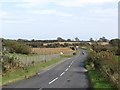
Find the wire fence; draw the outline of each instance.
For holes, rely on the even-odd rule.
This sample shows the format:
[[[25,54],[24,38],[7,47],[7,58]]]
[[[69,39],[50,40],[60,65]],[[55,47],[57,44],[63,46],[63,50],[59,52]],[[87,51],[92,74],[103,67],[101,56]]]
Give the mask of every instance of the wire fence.
[[[18,54],[12,53],[14,54],[9,53],[7,54],[3,56],[2,55],[3,62],[7,61],[8,63],[10,59],[14,60],[13,64],[15,62],[17,62],[15,63],[23,66],[27,66],[30,65],[37,64],[49,61],[50,60],[61,57],[61,53],[53,54],[43,54],[45,55],[41,54],[36,54],[26,55]],[[69,53],[64,53],[63,56],[67,56],[72,54],[72,52],[67,52]]]
[[[60,57],[60,54],[50,54],[52,55],[48,54],[50,55],[38,55],[32,56],[26,57],[28,56],[24,57],[19,57],[18,55],[17,60],[18,60],[23,64],[29,65],[33,63],[36,64],[43,62],[45,62],[51,60],[51,59]]]

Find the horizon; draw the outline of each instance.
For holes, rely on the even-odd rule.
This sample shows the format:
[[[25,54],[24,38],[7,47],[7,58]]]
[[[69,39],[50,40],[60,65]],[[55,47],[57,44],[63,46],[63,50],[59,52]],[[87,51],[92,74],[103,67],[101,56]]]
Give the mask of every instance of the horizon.
[[[2,38],[2,39],[15,40],[19,40],[19,39],[31,41],[32,40],[43,40],[41,41],[48,40],[57,40],[57,36],[56,38],[50,39],[37,39],[31,38],[33,39],[20,38]],[[66,38],[60,37],[65,40],[70,39],[71,39],[71,41],[75,41],[75,38],[71,38],[73,39],[69,38]],[[90,41],[90,37],[89,39],[85,39],[85,40],[84,39],[80,39],[78,36],[77,39],[78,37],[80,41],[83,41]],[[116,37],[118,38],[113,38],[109,39],[105,37],[107,40],[118,39],[120,38]],[[101,37],[97,39],[91,38],[95,41],[96,41],[100,39],[101,38],[103,37]]]
[[[73,39],[77,37],[81,40],[90,40],[88,39],[92,38],[95,40],[100,38],[104,36],[105,37],[110,40],[111,39],[118,38],[118,0],[91,0],[93,1],[85,0],[16,0],[18,1],[13,0],[9,1],[10,0],[2,0],[1,2],[0,0],[1,5],[0,14],[0,21],[2,22],[1,29],[2,30],[1,35],[2,38],[15,39],[25,39],[32,40],[30,39],[41,40],[53,40],[57,38],[57,37],[61,37],[67,39]]]

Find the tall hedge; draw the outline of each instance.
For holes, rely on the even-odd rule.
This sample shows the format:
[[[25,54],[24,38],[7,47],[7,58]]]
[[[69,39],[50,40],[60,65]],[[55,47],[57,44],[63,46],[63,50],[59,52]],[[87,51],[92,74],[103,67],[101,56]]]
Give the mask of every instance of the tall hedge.
[[[98,52],[93,51],[89,53],[88,57],[88,61],[93,64],[94,64],[94,68],[98,70],[100,70],[101,73],[105,78],[118,87],[119,87],[119,79],[118,81],[119,77],[118,79],[119,73],[119,71],[118,62],[115,57],[115,55],[111,52],[106,51],[102,51]]]
[[[7,50],[11,53],[15,53],[26,54],[30,54],[31,52],[31,48],[29,46],[22,42],[18,42],[14,40],[4,40],[3,42],[5,46],[6,49],[7,47]]]

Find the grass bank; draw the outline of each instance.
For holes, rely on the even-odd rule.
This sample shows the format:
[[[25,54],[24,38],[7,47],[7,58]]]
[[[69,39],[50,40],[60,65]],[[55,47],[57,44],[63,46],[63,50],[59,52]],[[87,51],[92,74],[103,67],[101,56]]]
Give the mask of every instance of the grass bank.
[[[65,56],[60,56],[62,57],[52,59],[46,62],[43,62],[43,63],[30,66],[26,67],[23,71],[23,69],[19,69],[13,72],[9,72],[4,76],[2,78],[2,85],[3,85],[19,80],[23,80],[21,79],[27,78],[36,74],[36,72],[41,70],[48,66],[49,66],[58,62],[66,58],[72,57],[72,55],[63,55]]]
[[[88,74],[90,79],[93,86],[93,88],[97,89],[95,88],[102,88],[100,89],[104,88],[115,89],[115,87],[110,83],[101,75],[99,71],[95,70],[92,70],[88,71]]]
[[[116,86],[114,86],[103,77],[99,70],[92,69],[92,67],[90,66],[88,61],[86,60],[85,64],[88,71],[88,75],[90,79],[92,86],[94,89],[105,89],[103,88],[113,90],[118,90],[114,87]]]
[[[120,56],[116,56],[116,60],[118,60],[119,65],[120,63]]]

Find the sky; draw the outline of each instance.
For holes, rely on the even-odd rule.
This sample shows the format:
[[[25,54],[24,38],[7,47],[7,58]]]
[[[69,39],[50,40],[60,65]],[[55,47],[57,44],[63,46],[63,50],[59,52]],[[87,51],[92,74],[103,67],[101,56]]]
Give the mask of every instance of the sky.
[[[18,38],[25,39],[56,39],[57,37],[61,37],[66,39],[68,38],[73,39],[77,37],[81,40],[89,40],[92,36],[92,38],[97,39],[103,36],[104,36],[109,39],[116,38],[118,37],[118,1],[120,0],[0,0],[0,30],[1,32],[0,37],[4,38],[15,39],[20,39]]]

